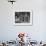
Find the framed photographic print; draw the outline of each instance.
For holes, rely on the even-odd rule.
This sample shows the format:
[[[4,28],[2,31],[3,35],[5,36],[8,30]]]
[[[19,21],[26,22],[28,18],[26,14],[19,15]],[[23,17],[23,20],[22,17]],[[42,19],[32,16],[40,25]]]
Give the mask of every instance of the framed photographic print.
[[[16,11],[15,14],[15,25],[20,26],[25,26],[23,25],[28,26],[32,25],[32,11],[27,10],[25,11]]]

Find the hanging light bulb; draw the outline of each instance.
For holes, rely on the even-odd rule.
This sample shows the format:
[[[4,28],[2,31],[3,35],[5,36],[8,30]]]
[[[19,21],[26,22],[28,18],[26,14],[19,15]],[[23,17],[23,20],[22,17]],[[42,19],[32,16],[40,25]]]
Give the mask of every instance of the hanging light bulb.
[[[8,0],[8,2],[11,2],[12,4],[17,1],[14,0]]]

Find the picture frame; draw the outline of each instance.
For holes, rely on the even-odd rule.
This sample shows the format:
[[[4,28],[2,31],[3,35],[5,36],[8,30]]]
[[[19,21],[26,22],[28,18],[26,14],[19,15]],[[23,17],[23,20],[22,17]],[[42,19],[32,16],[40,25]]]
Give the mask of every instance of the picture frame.
[[[15,25],[18,26],[32,26],[33,22],[33,18],[32,11],[30,10],[18,10],[16,11],[15,12]]]

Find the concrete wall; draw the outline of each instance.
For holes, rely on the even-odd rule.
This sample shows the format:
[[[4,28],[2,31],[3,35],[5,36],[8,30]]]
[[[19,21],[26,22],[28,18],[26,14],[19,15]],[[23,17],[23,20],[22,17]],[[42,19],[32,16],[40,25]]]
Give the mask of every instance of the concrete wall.
[[[13,5],[9,2],[7,1],[9,0],[0,0],[0,40],[12,40],[10,39],[14,40],[17,36],[18,32],[25,32],[30,34],[32,39],[35,40],[39,41],[42,40],[44,40],[42,41],[46,40],[46,0],[17,0],[16,3],[13,4]],[[17,11],[18,10],[32,10],[33,12],[33,25],[31,26],[15,26],[14,21],[15,21],[14,16],[15,11]]]

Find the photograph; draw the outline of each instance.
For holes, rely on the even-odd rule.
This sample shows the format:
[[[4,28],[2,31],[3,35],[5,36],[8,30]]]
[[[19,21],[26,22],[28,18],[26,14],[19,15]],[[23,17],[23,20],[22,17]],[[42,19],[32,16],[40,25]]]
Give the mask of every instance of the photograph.
[[[0,0],[0,46],[46,46],[46,0]]]
[[[19,12],[15,12],[15,25],[32,25],[32,12],[28,11],[17,11]]]

